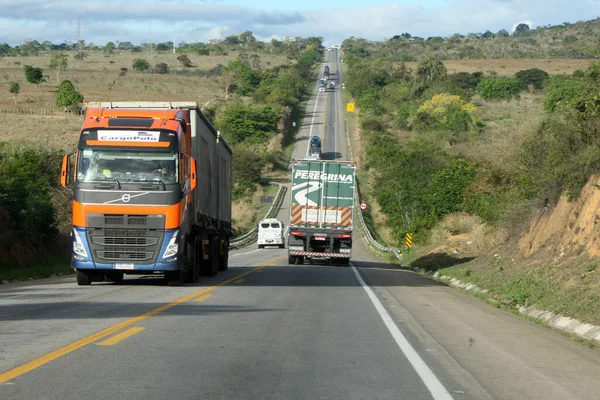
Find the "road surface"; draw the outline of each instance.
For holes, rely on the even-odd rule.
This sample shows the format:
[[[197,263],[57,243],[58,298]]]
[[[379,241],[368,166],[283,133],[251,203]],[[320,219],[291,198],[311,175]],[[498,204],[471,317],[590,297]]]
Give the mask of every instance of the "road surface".
[[[554,331],[491,307],[477,299],[419,275],[385,263],[369,253],[362,238],[355,237],[352,267],[288,266],[286,250],[251,246],[231,252],[229,271],[184,287],[167,287],[159,277],[130,277],[121,285],[102,283],[80,288],[71,276],[0,286],[0,399],[439,399],[600,399],[600,354]],[[339,89],[319,94],[316,82],[298,138],[294,158],[301,158],[306,154],[309,135],[322,135],[324,158],[342,160],[348,157]],[[327,51],[325,61],[334,72],[339,69],[337,51]],[[281,206],[279,217],[287,223],[288,199]]]

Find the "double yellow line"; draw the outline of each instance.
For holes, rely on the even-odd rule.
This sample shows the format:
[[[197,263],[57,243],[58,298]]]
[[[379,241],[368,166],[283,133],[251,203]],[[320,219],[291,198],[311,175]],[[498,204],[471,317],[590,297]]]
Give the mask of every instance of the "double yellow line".
[[[113,334],[125,328],[135,324],[185,302],[194,299],[201,301],[206,299],[205,294],[217,288],[237,280],[252,273],[259,271],[266,266],[272,266],[278,261],[282,260],[283,257],[268,262],[248,271],[204,289],[178,299],[164,305],[141,315],[122,322],[79,340],[19,366],[0,374],[0,384],[4,383],[15,378],[25,374],[56,359]],[[145,329],[135,327],[126,331],[100,343],[100,345],[110,346]]]

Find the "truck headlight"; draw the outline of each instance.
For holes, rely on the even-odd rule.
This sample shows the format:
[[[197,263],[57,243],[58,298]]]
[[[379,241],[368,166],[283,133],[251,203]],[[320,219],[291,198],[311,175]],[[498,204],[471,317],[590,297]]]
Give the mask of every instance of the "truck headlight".
[[[88,255],[86,251],[80,236],[79,235],[78,231],[74,228],[73,229],[73,236],[75,240],[73,242],[73,251],[78,255],[88,258]]]
[[[175,256],[178,252],[178,235],[179,231],[178,230],[173,233],[162,257],[163,259]]]

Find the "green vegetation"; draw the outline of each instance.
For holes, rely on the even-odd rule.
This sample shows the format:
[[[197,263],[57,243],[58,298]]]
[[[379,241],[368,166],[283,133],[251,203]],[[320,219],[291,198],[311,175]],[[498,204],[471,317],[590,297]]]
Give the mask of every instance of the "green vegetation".
[[[36,87],[41,83],[45,81],[42,69],[38,67],[34,67],[30,65],[25,65],[24,68],[25,76],[27,81],[32,84],[36,85]]]
[[[522,25],[513,35],[489,35],[422,40],[403,35],[387,42],[372,43],[352,37],[343,43],[346,87],[358,106],[363,163],[359,163],[361,190],[373,197],[383,215],[368,218],[384,224],[391,233],[387,238],[390,245],[402,247],[405,233],[413,233],[415,246],[402,262],[428,268],[487,289],[496,304],[526,304],[596,324],[600,323],[597,304],[600,294],[597,278],[597,260],[589,258],[584,250],[572,249],[568,259],[562,247],[542,250],[526,257],[516,241],[528,229],[532,216],[544,215],[565,193],[572,201],[579,196],[582,188],[600,169],[600,60],[570,75],[550,75],[551,70],[544,61],[517,70],[518,61],[511,62],[511,73],[498,78],[493,71],[448,73],[441,59],[485,57],[502,47],[509,52],[498,56],[535,57],[565,55],[580,57],[583,53],[598,55],[588,38],[572,32],[586,30],[591,37],[600,37],[600,19],[586,23],[534,29]],[[550,50],[530,47],[531,42],[541,43],[551,31],[559,42],[563,31],[571,34]],[[421,59],[413,70],[399,60]],[[418,47],[422,50],[419,56],[411,51]],[[481,69],[482,63],[472,63]]]
[[[58,88],[58,92],[56,98],[56,107],[63,107],[69,110],[75,110],[79,109],[81,104],[83,101],[83,95],[77,91],[71,81],[67,80],[63,80],[60,84]]]
[[[488,31],[483,33],[455,34],[448,38],[436,37],[421,38],[405,33],[383,42],[375,42],[353,37],[345,41],[343,47],[346,59],[350,56],[355,57],[389,61],[417,61],[425,57],[432,56],[444,60],[517,58],[600,58],[600,48],[597,44],[600,39],[600,18],[590,21],[573,23],[565,23],[553,26],[542,26],[531,30],[526,24],[518,25],[512,35],[503,29],[495,33]]]

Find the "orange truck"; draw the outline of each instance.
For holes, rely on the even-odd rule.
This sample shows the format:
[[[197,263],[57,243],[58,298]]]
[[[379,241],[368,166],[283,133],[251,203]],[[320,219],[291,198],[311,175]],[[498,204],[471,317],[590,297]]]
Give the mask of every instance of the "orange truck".
[[[232,151],[220,133],[209,122],[196,102],[88,102],[76,152],[63,157],[60,183],[72,193],[72,267],[76,270],[78,285],[88,285],[96,281],[122,281],[125,274],[163,274],[169,284],[175,286],[197,281],[200,274],[210,276],[227,269],[229,240],[232,236],[231,214],[232,184],[231,172]]]

